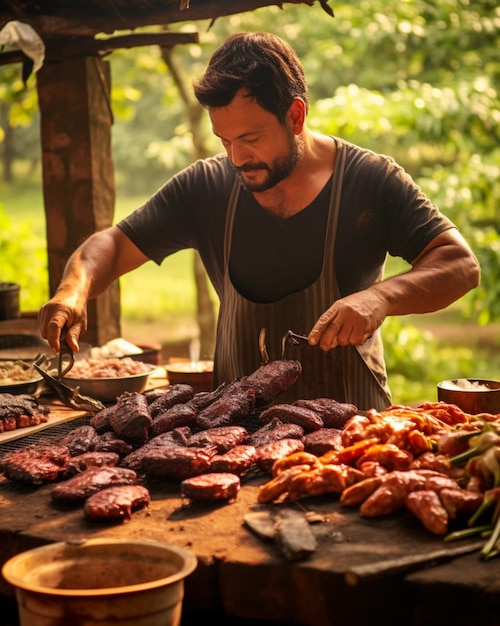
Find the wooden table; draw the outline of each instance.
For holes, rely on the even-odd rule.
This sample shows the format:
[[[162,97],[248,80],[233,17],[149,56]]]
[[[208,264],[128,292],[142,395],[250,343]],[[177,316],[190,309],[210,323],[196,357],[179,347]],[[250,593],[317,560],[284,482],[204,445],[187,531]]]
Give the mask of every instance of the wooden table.
[[[244,514],[263,507],[257,504],[258,485],[269,479],[263,474],[255,474],[246,478],[235,502],[228,504],[189,504],[181,499],[178,483],[157,481],[148,483],[152,496],[150,508],[135,513],[127,523],[99,523],[86,521],[81,506],[61,506],[51,502],[50,485],[39,487],[22,487],[0,478],[0,564],[18,552],[50,542],[97,537],[138,538],[172,543],[192,551],[198,558],[198,568],[185,582],[184,617],[198,624],[209,615],[246,618],[250,624],[270,621],[311,626],[349,626],[373,624],[490,626],[500,624],[500,558],[485,562],[480,560],[478,551],[425,566],[412,566],[411,560],[458,549],[459,543],[447,544],[427,531],[407,511],[375,520],[362,518],[358,510],[343,507],[336,496],[314,497],[300,503],[321,515],[324,521],[311,525],[319,546],[308,560],[294,563],[286,560],[274,543],[257,537],[244,524]],[[2,580],[0,590],[4,598],[13,599],[13,589]]]

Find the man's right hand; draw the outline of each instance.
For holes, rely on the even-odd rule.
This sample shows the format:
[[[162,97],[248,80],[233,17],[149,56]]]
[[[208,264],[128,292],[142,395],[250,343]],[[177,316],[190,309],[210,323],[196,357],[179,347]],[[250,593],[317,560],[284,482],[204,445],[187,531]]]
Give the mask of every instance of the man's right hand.
[[[75,296],[64,296],[56,294],[53,298],[40,308],[38,315],[38,320],[41,336],[46,339],[53,350],[57,354],[60,350],[61,340],[64,338],[69,347],[75,352],[79,350],[79,340],[80,336],[87,328],[87,312],[86,303],[82,304],[77,302],[78,298]]]

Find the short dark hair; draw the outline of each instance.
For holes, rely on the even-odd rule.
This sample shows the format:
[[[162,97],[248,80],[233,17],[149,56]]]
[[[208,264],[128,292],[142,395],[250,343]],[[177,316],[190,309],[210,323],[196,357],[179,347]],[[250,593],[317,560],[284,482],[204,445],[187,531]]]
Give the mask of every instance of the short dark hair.
[[[282,123],[295,97],[302,98],[308,109],[308,99],[307,86],[303,68],[293,48],[278,36],[263,32],[243,32],[230,35],[213,54],[203,75],[194,82],[194,93],[199,102],[205,107],[220,107],[228,105],[240,89],[244,89],[266,110],[276,115]]]

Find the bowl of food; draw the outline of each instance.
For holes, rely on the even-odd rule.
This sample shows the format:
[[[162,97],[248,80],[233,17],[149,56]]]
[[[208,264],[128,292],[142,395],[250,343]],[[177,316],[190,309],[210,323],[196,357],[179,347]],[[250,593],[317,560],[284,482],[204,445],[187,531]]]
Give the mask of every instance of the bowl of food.
[[[129,357],[134,360],[156,365],[160,365],[161,355],[161,343],[146,343],[142,342],[138,344],[132,343],[125,339],[120,337],[111,340],[101,346],[91,348],[89,356],[92,358],[109,358],[120,357],[118,358]]]
[[[145,390],[150,376],[158,369],[155,365],[134,360],[128,357],[122,358],[103,358],[97,359],[87,358],[76,361],[71,369],[61,381],[66,385],[77,390],[81,394],[99,400],[104,403],[113,403],[121,395],[126,392],[136,392],[141,393]]]
[[[165,366],[168,380],[171,385],[176,384],[187,384],[192,386],[195,392],[206,391],[211,391],[213,382],[213,360],[207,360],[193,361],[186,359],[181,360],[172,360]]]
[[[38,393],[41,388],[43,380],[39,373],[35,370],[31,364],[21,360],[0,361],[0,393],[23,394],[34,395]]]
[[[442,381],[437,385],[437,390],[438,400],[457,406],[465,412],[471,414],[489,413],[495,415],[500,413],[500,381],[481,379],[464,379],[454,379]]]

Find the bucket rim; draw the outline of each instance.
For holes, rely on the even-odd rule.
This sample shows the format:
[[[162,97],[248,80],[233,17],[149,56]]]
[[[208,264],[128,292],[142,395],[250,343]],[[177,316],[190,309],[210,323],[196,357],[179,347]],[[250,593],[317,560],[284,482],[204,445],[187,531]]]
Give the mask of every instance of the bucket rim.
[[[6,581],[16,588],[30,592],[59,597],[75,597],[118,596],[151,590],[181,581],[194,571],[198,562],[197,557],[192,553],[173,544],[148,540],[132,540],[110,539],[93,539],[78,541],[55,542],[24,551],[12,557],[4,563],[1,572]],[[28,558],[34,553],[40,554],[89,547],[109,546],[113,545],[147,547],[156,547],[177,555],[184,561],[184,565],[179,571],[164,577],[141,583],[120,586],[77,589],[47,587],[27,582],[18,576],[12,571],[18,563]]]

